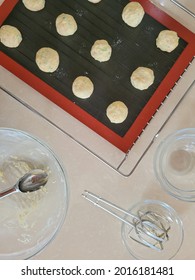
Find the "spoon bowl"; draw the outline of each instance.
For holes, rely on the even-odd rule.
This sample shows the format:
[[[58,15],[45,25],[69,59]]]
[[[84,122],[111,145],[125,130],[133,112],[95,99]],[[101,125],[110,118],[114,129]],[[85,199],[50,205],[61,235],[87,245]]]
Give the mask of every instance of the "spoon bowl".
[[[11,188],[0,193],[0,198],[2,198],[12,194],[16,192],[21,192],[25,193],[26,192],[30,192],[35,191],[39,189],[47,183],[48,179],[48,174],[43,170],[39,169],[35,169],[30,171],[20,178],[16,184]]]
[[[20,179],[19,180],[17,184],[18,188],[21,192],[28,192],[35,191],[39,189],[47,183],[48,179],[48,173],[43,170],[39,169],[35,169],[27,173]]]

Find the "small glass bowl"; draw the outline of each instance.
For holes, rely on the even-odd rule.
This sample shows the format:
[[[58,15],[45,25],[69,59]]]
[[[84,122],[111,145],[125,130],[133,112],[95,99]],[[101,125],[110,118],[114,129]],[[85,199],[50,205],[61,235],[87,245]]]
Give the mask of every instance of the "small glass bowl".
[[[179,130],[170,135],[161,142],[156,151],[154,158],[154,169],[156,176],[159,181],[161,185],[168,193],[177,198],[185,201],[189,201],[194,202],[195,200],[195,128],[187,128],[185,129]]]
[[[140,202],[132,207],[129,211],[135,215],[138,215],[138,212],[147,213],[151,211],[157,215],[161,216],[166,222],[166,225],[170,226],[170,229],[168,231],[168,240],[163,241],[163,249],[158,251],[158,250],[148,247],[134,240],[130,236],[132,231],[136,232],[127,224],[123,222],[122,224],[121,233],[123,242],[128,251],[135,259],[146,260],[165,260],[172,259],[178,252],[183,242],[184,233],[183,229],[183,225],[181,220],[175,210],[165,203],[160,201],[150,200],[147,200]],[[125,215],[124,219],[129,220],[129,216]]]
[[[5,128],[0,128],[0,145],[1,149],[0,160],[0,191],[3,191],[13,186],[17,181],[21,177],[32,169],[40,168],[48,172],[49,177],[46,185],[39,190],[28,193],[17,192],[0,199],[0,259],[6,260],[9,259],[28,259],[35,255],[48,245],[54,238],[63,224],[66,215],[68,203],[68,192],[67,177],[64,169],[56,156],[50,148],[43,142],[37,138],[24,132],[18,130]]]

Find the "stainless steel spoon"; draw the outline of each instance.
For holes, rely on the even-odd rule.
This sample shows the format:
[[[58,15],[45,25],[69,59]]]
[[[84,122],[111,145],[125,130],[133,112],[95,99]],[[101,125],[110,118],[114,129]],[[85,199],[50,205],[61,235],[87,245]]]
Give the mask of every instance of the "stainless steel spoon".
[[[38,169],[34,169],[27,173],[22,177],[21,177],[15,185],[11,188],[0,193],[0,199],[16,192],[23,192],[23,193],[27,192],[31,192],[35,191],[39,189],[47,183],[48,179],[48,175],[44,170]]]

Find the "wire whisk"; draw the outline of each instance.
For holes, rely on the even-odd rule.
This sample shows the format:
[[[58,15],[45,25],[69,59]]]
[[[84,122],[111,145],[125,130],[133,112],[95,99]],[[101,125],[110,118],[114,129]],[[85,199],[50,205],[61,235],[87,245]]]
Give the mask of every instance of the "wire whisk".
[[[96,206],[100,208],[113,216],[126,224],[130,227],[129,234],[129,238],[131,238],[135,241],[141,244],[150,248],[158,251],[162,251],[163,249],[164,242],[168,241],[169,237],[168,233],[170,229],[170,221],[166,217],[159,214],[150,210],[146,211],[138,210],[136,216],[132,213],[127,211],[120,207],[88,191],[84,191],[82,196]]]

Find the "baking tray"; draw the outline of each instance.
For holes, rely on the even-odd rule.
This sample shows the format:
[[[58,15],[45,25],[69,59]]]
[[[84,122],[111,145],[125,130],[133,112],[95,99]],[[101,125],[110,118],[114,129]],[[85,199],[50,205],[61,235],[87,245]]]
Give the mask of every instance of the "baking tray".
[[[19,47],[15,49],[9,49],[0,44],[0,64],[6,68],[55,103],[92,129],[118,148],[124,152],[128,151],[141,133],[184,70],[188,65],[195,53],[195,35],[148,1],[139,0],[146,12],[142,23],[136,28],[130,28],[121,20],[121,14],[124,7],[129,1],[125,0],[105,0],[96,5],[83,0],[61,1],[47,0],[45,9],[36,13],[28,11],[21,1],[11,0],[5,0],[0,9],[0,24],[10,24],[15,26],[22,32],[23,40]],[[38,49],[47,46],[58,50],[60,57],[60,65],[57,71],[52,74],[42,73],[35,64],[35,54]],[[138,66],[144,66],[152,68],[155,73],[155,82],[148,90],[142,91],[137,90],[132,87],[129,80],[131,72]],[[155,40],[159,32],[166,28],[177,31],[180,38],[180,43],[176,50],[169,54],[161,52],[155,45]],[[80,100],[72,94],[71,86],[74,79],[80,75],[88,75],[94,83],[96,89],[90,99]],[[61,12],[72,13],[78,24],[78,31],[72,36],[66,38],[57,34],[55,28],[55,19]],[[122,100],[128,106],[129,112],[127,120],[121,124],[111,124],[105,114],[107,106],[115,100]],[[105,63],[96,62],[90,55],[90,49],[95,39],[107,39],[112,46],[113,52],[111,60]]]

